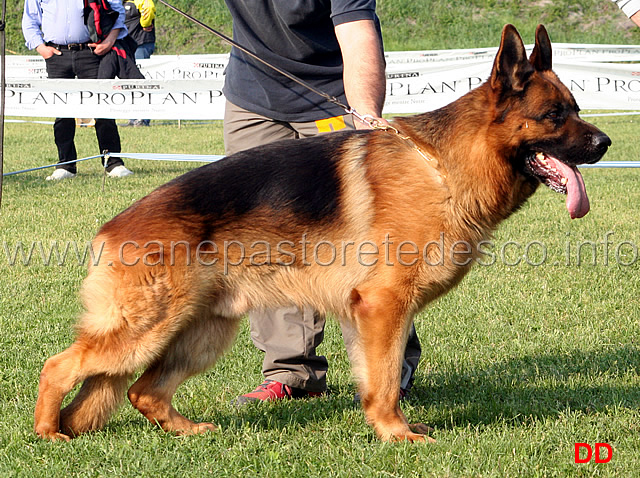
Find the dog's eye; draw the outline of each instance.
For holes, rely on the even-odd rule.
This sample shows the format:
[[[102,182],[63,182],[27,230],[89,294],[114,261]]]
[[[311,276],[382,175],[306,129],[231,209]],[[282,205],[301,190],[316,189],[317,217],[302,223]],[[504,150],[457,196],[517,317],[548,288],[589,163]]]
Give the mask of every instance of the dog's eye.
[[[556,111],[550,111],[552,112],[548,112],[546,115],[547,118],[552,120],[556,120],[560,118],[560,114]]]

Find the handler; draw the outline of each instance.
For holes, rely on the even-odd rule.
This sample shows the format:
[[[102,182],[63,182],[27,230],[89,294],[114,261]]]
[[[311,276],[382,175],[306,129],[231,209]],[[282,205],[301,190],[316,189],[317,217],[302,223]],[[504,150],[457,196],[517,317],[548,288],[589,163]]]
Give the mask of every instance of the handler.
[[[386,88],[385,64],[379,20],[375,12],[375,0],[335,0],[324,2],[313,0],[265,0],[257,3],[244,0],[225,0],[233,18],[233,39],[266,61],[288,72],[356,109],[361,115],[370,115],[380,121]],[[230,154],[278,140],[302,138],[340,130],[369,128],[368,124],[357,122],[342,109],[234,48],[226,71],[224,93],[227,100],[224,121],[224,137],[226,153]],[[241,405],[253,401],[273,400],[320,395],[326,391],[327,360],[315,351],[324,338],[325,317],[310,308],[302,310],[293,306],[274,310],[255,311],[249,315],[252,339],[257,348],[265,352],[262,371],[266,380],[253,391],[237,398],[236,404]],[[420,343],[412,326],[403,364],[401,397],[405,396],[411,386],[421,353]],[[355,329],[345,323],[341,325],[347,351],[351,359],[357,337]]]

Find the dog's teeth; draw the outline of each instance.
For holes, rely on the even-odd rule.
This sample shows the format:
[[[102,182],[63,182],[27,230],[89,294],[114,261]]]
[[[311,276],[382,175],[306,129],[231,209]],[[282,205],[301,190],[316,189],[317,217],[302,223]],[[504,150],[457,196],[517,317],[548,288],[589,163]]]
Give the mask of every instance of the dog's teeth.
[[[546,162],[544,158],[545,158],[543,153],[537,153],[536,155],[536,159],[540,161]]]
[[[564,177],[562,177],[560,182],[561,182],[562,185],[566,185],[568,181],[568,179]]]

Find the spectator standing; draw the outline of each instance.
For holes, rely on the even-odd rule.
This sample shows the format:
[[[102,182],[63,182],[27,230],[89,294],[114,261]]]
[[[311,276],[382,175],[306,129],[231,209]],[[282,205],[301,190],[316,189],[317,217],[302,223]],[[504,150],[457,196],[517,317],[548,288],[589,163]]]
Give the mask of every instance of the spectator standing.
[[[364,115],[370,115],[383,122],[381,115],[386,91],[385,64],[380,27],[375,11],[375,0],[334,0],[323,2],[311,0],[225,0],[232,16],[234,39],[263,59],[348,104]],[[256,61],[234,48],[231,53],[225,79],[224,94],[227,99],[224,122],[225,150],[229,154],[281,139],[292,139],[311,136],[326,132],[358,128],[370,128],[367,124],[356,122],[340,108]],[[316,347],[323,341],[325,318],[312,309],[301,310],[294,306],[275,310],[254,311],[250,314],[251,336],[255,345],[265,353],[263,364],[264,382],[253,391],[237,398],[238,406],[253,401],[274,400],[318,395],[326,391],[326,374],[328,363],[325,357],[317,355]],[[400,395],[404,395],[411,385],[421,352],[417,336],[413,327],[405,353]],[[341,325],[348,353],[352,358],[357,334],[347,323]]]
[[[154,52],[156,39],[155,24],[156,8],[153,0],[126,0],[123,5],[125,10],[125,23],[131,38],[136,42],[135,59],[149,59]],[[150,119],[132,119],[127,123],[120,126],[150,126]]]
[[[102,57],[110,51],[117,40],[125,37],[127,32],[124,22],[124,9],[119,0],[109,0],[110,7],[119,14],[115,23],[105,39],[99,43],[91,43],[89,32],[84,22],[83,10],[85,5],[78,0],[26,0],[22,20],[22,28],[27,48],[35,50],[45,59],[48,79],[96,79]],[[64,163],[77,160],[77,154],[74,140],[76,126],[74,118],[56,118],[54,122],[54,137],[58,152],[59,163]],[[95,129],[100,151],[115,153],[122,151],[120,139],[115,119],[96,119]],[[105,165],[108,177],[123,177],[134,174],[125,167],[121,158],[110,156]],[[58,180],[76,177],[77,171],[76,163],[58,165],[47,180]]]
[[[123,5],[125,9],[125,23],[130,35],[137,44],[137,48],[135,54],[135,59],[148,59],[154,53],[156,40],[155,25],[156,8],[153,0],[126,0]]]

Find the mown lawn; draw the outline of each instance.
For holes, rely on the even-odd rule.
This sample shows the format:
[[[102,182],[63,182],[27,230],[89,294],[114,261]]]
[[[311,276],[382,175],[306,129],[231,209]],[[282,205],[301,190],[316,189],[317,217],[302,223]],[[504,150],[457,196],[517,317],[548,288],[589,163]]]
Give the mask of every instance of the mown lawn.
[[[97,159],[79,164],[79,177],[59,183],[44,182],[47,170],[5,178],[3,206],[0,217],[0,307],[2,354],[0,358],[0,476],[399,476],[633,476],[640,467],[639,300],[640,280],[639,169],[594,169],[583,171],[593,209],[583,220],[570,221],[562,197],[542,188],[526,206],[499,229],[485,265],[477,265],[459,287],[421,314],[416,324],[424,350],[411,399],[402,406],[411,421],[424,421],[435,428],[436,445],[384,444],[377,440],[352,399],[355,390],[337,325],[331,321],[322,351],[330,360],[330,395],[324,398],[234,409],[228,402],[259,383],[261,356],[249,340],[246,322],[232,351],[212,370],[187,382],[177,393],[174,405],[189,418],[216,422],[222,430],[208,435],[178,439],[155,428],[126,404],[103,430],[66,443],[47,443],[36,438],[32,431],[38,376],[44,360],[72,343],[72,326],[80,311],[77,291],[87,268],[72,254],[60,266],[54,254],[47,260],[53,243],[85,245],[102,223],[156,187],[195,165],[131,160],[126,164],[137,173],[129,179],[104,181]],[[222,154],[221,131],[219,123],[188,123],[182,127],[158,124],[149,129],[122,129],[124,148],[127,152]],[[56,162],[50,126],[11,123],[6,126],[5,172]],[[591,119],[615,141],[605,160],[637,160],[637,120],[632,117],[600,117]],[[574,464],[574,443],[609,443],[613,448],[613,459],[607,464]],[[93,129],[78,131],[79,156],[91,156],[96,146]],[[21,244],[26,252],[35,244],[31,258],[16,255]]]

